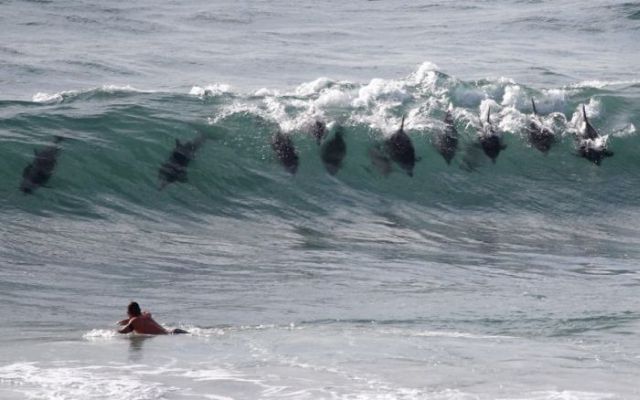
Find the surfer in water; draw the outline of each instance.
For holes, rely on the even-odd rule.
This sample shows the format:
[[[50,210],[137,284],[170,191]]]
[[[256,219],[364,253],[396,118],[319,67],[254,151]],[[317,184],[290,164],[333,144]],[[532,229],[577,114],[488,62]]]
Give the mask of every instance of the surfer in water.
[[[139,304],[136,302],[131,302],[128,306],[127,311],[128,317],[118,322],[119,325],[124,327],[117,331],[122,334],[125,334],[133,332],[140,334],[156,335],[171,334],[185,334],[189,332],[179,329],[167,330],[151,318],[151,313],[146,311],[143,313],[140,308]]]

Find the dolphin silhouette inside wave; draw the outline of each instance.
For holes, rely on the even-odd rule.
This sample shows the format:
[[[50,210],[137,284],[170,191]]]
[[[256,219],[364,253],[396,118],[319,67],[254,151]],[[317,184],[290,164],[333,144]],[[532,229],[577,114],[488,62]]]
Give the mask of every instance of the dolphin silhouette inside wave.
[[[175,146],[169,158],[159,169],[159,189],[161,190],[172,182],[187,182],[187,168],[190,162],[194,157],[198,149],[204,144],[206,137],[203,133],[194,139],[194,140],[182,143],[179,139],[175,139]]]
[[[338,126],[335,131],[333,138],[327,140],[323,145],[321,149],[321,158],[329,174],[334,175],[338,172],[342,165],[342,161],[346,155],[346,144],[343,137],[343,130],[342,126]]]
[[[606,138],[601,137],[597,130],[592,126],[587,117],[585,107],[583,104],[582,109],[583,118],[585,126],[578,143],[578,156],[582,157],[590,161],[599,166],[604,158],[614,156],[613,152],[608,150],[607,147]]]
[[[405,116],[402,117],[401,127],[385,141],[385,149],[390,159],[397,163],[411,178],[412,176],[416,161],[415,150],[411,140],[404,130],[404,126]]]
[[[545,154],[549,151],[555,141],[555,136],[552,131],[545,127],[539,117],[533,97],[531,100],[533,109],[533,113],[527,130],[530,143],[538,150]]]
[[[271,144],[272,148],[280,162],[287,171],[292,174],[296,174],[299,163],[299,159],[292,140],[290,136],[285,134],[278,130],[272,137]]]
[[[458,143],[458,134],[451,111],[451,105],[446,113],[444,121],[445,125],[445,130],[437,134],[433,143],[435,148],[442,156],[449,165],[456,154]]]
[[[35,189],[46,184],[51,177],[57,163],[57,158],[61,148],[57,145],[64,139],[57,135],[53,140],[53,144],[47,146],[39,150],[34,150],[34,158],[32,162],[24,168],[22,176],[23,178],[19,189],[26,194],[32,194]]]
[[[490,120],[490,107],[487,114],[486,124],[481,124],[482,131],[479,136],[480,144],[485,154],[495,163],[497,158],[502,150],[506,149],[507,146],[503,144],[500,134],[496,132]]]

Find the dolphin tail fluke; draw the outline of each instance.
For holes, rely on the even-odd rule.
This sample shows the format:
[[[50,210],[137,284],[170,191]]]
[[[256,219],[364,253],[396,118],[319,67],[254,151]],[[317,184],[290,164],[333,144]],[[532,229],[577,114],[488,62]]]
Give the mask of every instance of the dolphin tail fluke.
[[[531,98],[532,108],[533,106],[533,111],[534,115],[537,115],[538,113],[536,107],[535,102],[533,98]]]

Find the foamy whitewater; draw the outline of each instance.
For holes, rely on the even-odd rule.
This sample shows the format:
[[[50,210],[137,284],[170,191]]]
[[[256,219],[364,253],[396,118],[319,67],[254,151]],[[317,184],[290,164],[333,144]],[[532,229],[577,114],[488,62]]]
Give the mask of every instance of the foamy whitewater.
[[[230,399],[459,400],[631,400],[640,398],[640,179],[640,74],[640,3],[611,1],[422,1],[290,2],[280,1],[94,2],[0,1],[0,399],[226,400]],[[398,130],[403,116],[418,159],[411,178],[395,163],[386,177],[370,154]],[[166,327],[189,330],[188,336],[118,335],[116,325],[133,299]],[[183,144],[201,135],[208,138],[189,165],[187,179],[159,189],[159,171],[179,139]],[[311,131],[316,121],[325,121],[330,138],[342,128],[347,151],[342,167],[335,176],[328,174]],[[38,152],[58,147],[52,179],[29,195],[19,191],[24,171]],[[458,151],[449,166],[434,147],[450,108],[459,136]],[[278,130],[291,138],[300,160],[294,175],[280,165],[269,141]],[[585,123],[582,108],[599,135],[587,145],[614,153],[599,165],[577,156]],[[527,132],[533,117],[532,97],[537,102],[538,123],[557,137],[547,155],[530,144]],[[492,164],[477,143],[488,116],[506,146]]]

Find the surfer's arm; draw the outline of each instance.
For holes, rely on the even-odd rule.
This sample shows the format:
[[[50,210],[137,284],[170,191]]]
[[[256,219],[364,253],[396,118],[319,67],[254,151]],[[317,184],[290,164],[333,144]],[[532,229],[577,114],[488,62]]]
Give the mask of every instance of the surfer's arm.
[[[133,322],[134,321],[130,322],[127,325],[121,329],[118,330],[118,333],[122,334],[126,334],[130,333],[134,331]]]
[[[127,318],[117,322],[117,326],[118,325],[122,326],[128,324],[130,320],[130,318]]]

